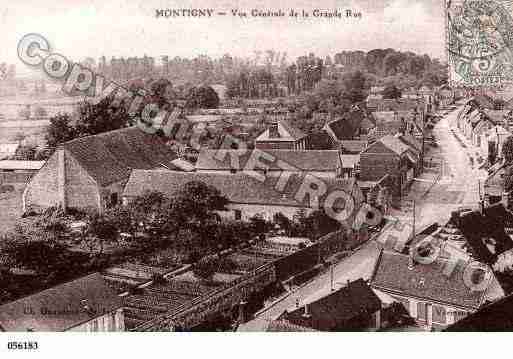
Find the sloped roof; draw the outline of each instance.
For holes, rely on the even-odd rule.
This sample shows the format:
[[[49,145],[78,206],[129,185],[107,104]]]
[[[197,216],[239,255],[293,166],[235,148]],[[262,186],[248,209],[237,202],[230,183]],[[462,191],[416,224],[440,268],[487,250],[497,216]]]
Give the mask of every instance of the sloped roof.
[[[277,164],[281,160],[287,164],[287,169],[290,165],[291,170],[295,168],[302,171],[335,171],[340,165],[339,155],[337,150],[237,150],[216,150],[204,149],[200,151],[196,165],[196,170],[243,170],[250,159],[252,155],[260,162],[269,165],[269,169],[274,170],[284,170]],[[249,162],[250,166],[253,163]]]
[[[277,138],[269,138],[269,129],[267,129],[261,134],[257,137],[255,141],[297,141],[307,136],[299,129],[292,125],[288,120],[283,119],[278,121],[278,131],[281,137]]]
[[[357,134],[362,122],[366,116],[362,110],[353,110],[344,113],[341,118],[330,122],[326,124],[326,126],[330,133],[334,136],[336,141],[347,140],[353,139]]]
[[[187,182],[198,181],[217,188],[232,203],[279,205],[301,207],[309,207],[310,202],[308,196],[301,200],[294,197],[303,183],[302,176],[291,174],[283,191],[276,190],[279,176],[267,175],[263,183],[243,172],[234,174],[214,173],[188,172],[157,170],[134,170],[131,175],[125,187],[123,195],[129,197],[139,196],[148,191],[159,191],[171,199]],[[327,187],[327,194],[337,190],[341,190],[351,194],[356,184],[354,179],[328,179],[322,178]],[[326,195],[319,197],[321,207]]]
[[[406,144],[415,150],[415,151],[420,152],[422,151],[422,143],[421,143],[413,136],[409,134],[401,134],[398,138]]]
[[[504,123],[504,117],[508,114],[509,110],[498,110],[484,109],[483,111],[484,113],[490,120],[495,125]]]
[[[354,168],[356,165],[360,160],[360,155],[358,154],[341,154],[340,157],[341,167],[344,168]]]
[[[375,119],[375,123],[378,124],[384,122],[393,122],[397,121],[394,111],[375,111],[371,113],[374,119]]]
[[[408,145],[395,136],[390,135],[386,135],[378,140],[378,142],[380,142],[388,148],[395,152],[396,154],[400,155],[406,152],[410,149]]]
[[[407,111],[412,110],[421,106],[425,101],[421,98],[416,99],[406,98],[399,98],[397,99],[370,99],[367,101],[368,107],[377,108],[383,111]]]
[[[367,147],[368,143],[366,140],[343,140],[345,141],[340,141],[340,149],[341,149],[343,153],[344,151],[354,153],[359,153],[361,152]]]
[[[362,314],[371,314],[381,309],[381,301],[363,279],[359,279],[318,300],[308,304],[308,310],[311,318],[305,318],[305,307],[303,306],[291,312],[285,312],[279,317],[291,323],[303,327],[309,327],[321,331],[330,331],[335,330],[354,329],[350,320]]]
[[[445,272],[445,267],[450,264],[445,260],[440,258],[429,264],[424,264],[416,263],[411,270],[408,268],[409,256],[396,252],[382,251],[376,265],[375,271],[370,283],[373,288],[390,292],[400,295],[426,299],[467,308],[477,309],[482,303],[486,290],[482,291],[476,291],[468,288],[463,279],[464,263],[458,263],[454,267],[452,272],[449,276]]]
[[[39,170],[44,165],[45,161],[33,161],[13,160],[0,160],[0,170]]]
[[[7,331],[38,331],[53,332],[66,330],[118,309],[123,305],[122,299],[108,285],[99,273],[94,273],[76,280],[59,285],[27,297],[0,306],[0,329]]]
[[[171,162],[176,158],[176,154],[167,146],[159,136],[148,134],[136,127],[130,127],[95,135],[80,138],[64,143],[63,148],[73,156],[79,163],[100,185],[106,185],[129,178],[132,169],[146,169],[163,168],[176,169]]]
[[[493,303],[487,305],[481,308],[476,312],[471,314],[448,327],[443,331],[454,332],[469,332],[473,331],[482,332],[488,332],[513,331],[513,295],[509,295]]]

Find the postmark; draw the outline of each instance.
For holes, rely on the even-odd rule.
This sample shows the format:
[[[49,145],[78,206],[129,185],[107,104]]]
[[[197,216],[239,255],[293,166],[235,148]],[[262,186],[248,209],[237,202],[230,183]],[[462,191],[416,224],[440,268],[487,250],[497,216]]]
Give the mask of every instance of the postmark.
[[[479,87],[501,87],[513,84],[513,2],[508,0],[445,0],[446,35],[449,71],[449,78],[452,86]]]

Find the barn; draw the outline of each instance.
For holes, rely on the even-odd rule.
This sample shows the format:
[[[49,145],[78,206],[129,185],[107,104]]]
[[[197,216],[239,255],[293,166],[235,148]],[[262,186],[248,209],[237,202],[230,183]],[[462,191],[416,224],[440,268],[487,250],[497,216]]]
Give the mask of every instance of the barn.
[[[123,189],[133,169],[160,169],[177,170],[172,162],[176,159],[176,154],[156,135],[147,134],[136,127],[130,127],[96,135],[79,138],[60,145],[41,169],[35,174],[27,185],[23,194],[23,209],[25,213],[30,210],[36,212],[49,207],[58,206],[83,210],[93,210],[101,212],[105,209],[115,205],[120,201]]]

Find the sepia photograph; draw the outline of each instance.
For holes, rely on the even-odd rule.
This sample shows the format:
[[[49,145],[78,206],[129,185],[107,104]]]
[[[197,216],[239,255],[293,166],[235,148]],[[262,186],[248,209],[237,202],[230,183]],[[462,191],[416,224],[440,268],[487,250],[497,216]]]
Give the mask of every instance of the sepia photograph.
[[[507,0],[273,0],[149,0],[48,0],[44,2],[21,0],[1,7],[0,92],[0,332],[7,332],[0,352],[37,352],[43,344],[28,332],[76,332],[85,333],[126,332],[217,332],[235,342],[246,333],[292,332],[317,338],[323,332],[345,332],[336,338],[378,338],[394,332],[417,332],[417,340],[436,332],[451,339],[452,332],[513,332],[513,1]],[[180,334],[169,334],[160,340],[180,339]],[[196,344],[206,335],[194,334]]]

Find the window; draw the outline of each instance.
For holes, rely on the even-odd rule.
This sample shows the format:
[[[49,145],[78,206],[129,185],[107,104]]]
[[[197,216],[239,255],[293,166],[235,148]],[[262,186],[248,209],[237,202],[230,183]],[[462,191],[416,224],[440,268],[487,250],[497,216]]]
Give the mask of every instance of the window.
[[[110,197],[110,203],[111,207],[115,207],[118,203],[119,200],[118,193],[112,193]]]
[[[241,210],[234,210],[235,221],[236,220],[241,220],[242,216],[242,214]]]
[[[417,304],[417,319],[426,321],[425,320],[427,319],[427,303],[419,302]]]
[[[445,307],[434,305],[433,308],[433,312],[432,314],[433,318],[433,322],[435,322],[445,324],[446,322],[446,311]]]

